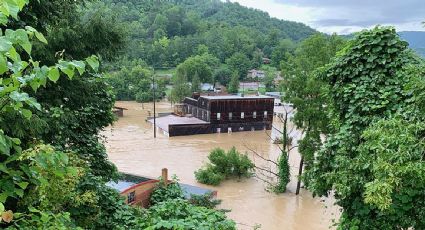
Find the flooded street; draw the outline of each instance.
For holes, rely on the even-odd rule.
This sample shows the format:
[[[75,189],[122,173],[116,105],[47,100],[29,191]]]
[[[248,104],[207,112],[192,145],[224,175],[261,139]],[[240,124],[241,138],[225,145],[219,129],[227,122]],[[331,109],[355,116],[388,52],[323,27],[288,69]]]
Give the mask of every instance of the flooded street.
[[[110,160],[118,167],[119,171],[148,177],[157,178],[160,174],[162,168],[168,168],[171,174],[176,174],[181,182],[206,188],[210,188],[218,191],[218,198],[224,201],[220,208],[233,210],[227,215],[238,223],[238,229],[252,229],[256,224],[261,225],[261,229],[272,230],[290,229],[299,230],[321,230],[330,229],[333,219],[338,219],[338,208],[332,205],[333,199],[327,199],[321,203],[319,198],[314,198],[308,191],[302,190],[300,196],[295,196],[296,176],[298,172],[299,154],[293,151],[290,157],[292,179],[285,194],[277,195],[265,191],[266,184],[255,178],[245,179],[241,181],[225,181],[220,186],[214,187],[203,185],[196,182],[193,172],[198,169],[206,162],[209,152],[214,148],[219,147],[227,150],[234,146],[242,153],[247,152],[250,158],[257,164],[262,165],[263,161],[252,154],[248,149],[253,149],[263,156],[272,159],[277,159],[280,152],[279,146],[273,144],[269,136],[277,135],[276,130],[271,134],[263,131],[200,135],[169,138],[158,129],[156,140],[153,136],[153,128],[151,124],[145,121],[149,114],[153,113],[152,104],[141,104],[133,102],[118,102],[117,106],[128,108],[124,113],[124,117],[119,119],[114,125],[103,132],[108,142],[106,146]],[[157,103],[157,112],[164,112],[171,111],[170,103]]]

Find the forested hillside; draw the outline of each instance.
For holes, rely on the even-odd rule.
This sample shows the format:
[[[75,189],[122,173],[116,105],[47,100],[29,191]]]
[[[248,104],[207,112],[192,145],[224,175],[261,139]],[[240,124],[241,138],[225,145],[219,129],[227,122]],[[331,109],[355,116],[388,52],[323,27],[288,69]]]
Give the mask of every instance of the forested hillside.
[[[129,41],[125,54],[131,59],[142,59],[150,65],[157,67],[174,67],[181,63],[189,57],[198,54],[200,45],[205,45],[210,53],[224,63],[226,59],[237,53],[241,53],[252,60],[259,56],[272,57],[273,53],[279,45],[279,41],[283,39],[289,39],[293,41],[301,41],[316,32],[312,29],[300,23],[285,21],[272,18],[265,12],[244,7],[236,3],[224,2],[217,0],[185,0],[163,1],[115,0],[104,0],[105,4],[115,12],[121,25],[127,28],[130,34]],[[282,59],[276,55],[276,59]]]

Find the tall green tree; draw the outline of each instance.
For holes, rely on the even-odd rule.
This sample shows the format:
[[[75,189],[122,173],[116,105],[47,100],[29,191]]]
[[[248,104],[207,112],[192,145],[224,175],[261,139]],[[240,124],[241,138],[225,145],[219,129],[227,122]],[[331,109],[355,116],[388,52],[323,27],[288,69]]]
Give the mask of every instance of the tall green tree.
[[[201,90],[201,84],[198,73],[195,73],[195,74],[192,79],[191,86],[191,91],[194,92],[200,92]]]
[[[232,71],[236,71],[238,73],[239,79],[240,80],[242,80],[246,78],[248,71],[250,68],[252,63],[246,55],[242,53],[235,53],[235,54],[230,57],[231,58],[226,59],[226,63]]]
[[[320,75],[320,68],[328,64],[338,51],[343,48],[345,41],[336,35],[328,36],[321,34],[317,34],[305,40],[299,45],[294,54],[287,53],[287,60],[283,59],[281,63],[281,73],[285,80],[282,84],[284,95],[284,100],[292,103],[297,112],[294,114],[294,122],[298,129],[302,129],[304,134],[303,138],[299,142],[299,150],[302,156],[301,167],[304,165],[307,172],[311,169],[314,160],[314,156],[322,144],[320,135],[328,133],[329,120],[326,112],[327,107],[323,106],[327,103],[325,83],[317,76]],[[308,185],[309,181],[307,179],[303,181]]]
[[[175,103],[180,103],[185,99],[183,98],[187,97],[191,95],[191,88],[186,77],[185,73],[181,72],[181,70],[177,70],[177,73],[173,80],[173,87],[171,91],[170,98],[171,101]]]
[[[425,227],[425,220],[421,217],[425,212],[424,206],[425,194],[425,173],[423,124],[424,120],[422,104],[425,96],[420,91],[424,85],[424,61],[419,59],[407,48],[408,44],[400,39],[394,28],[378,27],[371,30],[361,32],[325,70],[322,78],[328,86],[329,103],[327,104],[329,116],[333,118],[331,124],[332,132],[327,138],[326,142],[315,158],[314,168],[307,174],[311,179],[310,189],[317,195],[328,195],[330,191],[334,191],[337,205],[343,208],[338,229],[421,229]]]
[[[177,67],[177,71],[185,75],[188,81],[192,81],[194,76],[198,74],[199,80],[203,83],[213,83],[213,74],[214,68],[218,66],[218,59],[208,53],[204,53],[204,54],[191,57],[186,60]]]
[[[231,80],[228,86],[228,90],[227,88],[228,93],[238,93],[239,91],[239,76],[238,72],[234,72],[232,75]]]

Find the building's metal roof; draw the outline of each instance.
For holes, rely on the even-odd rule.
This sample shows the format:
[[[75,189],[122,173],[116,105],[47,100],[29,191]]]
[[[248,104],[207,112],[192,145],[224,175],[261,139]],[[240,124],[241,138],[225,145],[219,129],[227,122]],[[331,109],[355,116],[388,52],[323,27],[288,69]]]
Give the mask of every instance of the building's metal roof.
[[[223,96],[200,96],[203,98],[210,100],[236,100],[253,99],[273,99],[273,97],[265,96],[262,95],[258,96],[244,96],[244,97],[236,95],[227,95]]]

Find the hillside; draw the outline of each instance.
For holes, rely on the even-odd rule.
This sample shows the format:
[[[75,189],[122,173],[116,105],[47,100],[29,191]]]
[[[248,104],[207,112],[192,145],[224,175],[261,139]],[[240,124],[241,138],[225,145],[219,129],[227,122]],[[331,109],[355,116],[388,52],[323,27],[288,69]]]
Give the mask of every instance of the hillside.
[[[223,63],[235,54],[241,53],[251,60],[258,59],[258,57],[272,57],[275,50],[279,45],[281,40],[286,39],[297,42],[317,32],[304,24],[271,18],[267,13],[257,10],[244,7],[236,3],[224,2],[217,0],[178,0],[160,1],[118,0],[104,0],[103,2],[117,15],[117,19],[130,33],[128,48],[124,52],[129,59],[142,59],[150,65],[157,67],[174,67],[181,63],[189,57],[200,53],[206,50]],[[282,57],[276,56],[276,60]]]
[[[413,49],[419,54],[423,57],[425,57],[425,31],[402,31],[404,32],[399,32],[400,37],[408,42],[409,42],[411,48]]]

